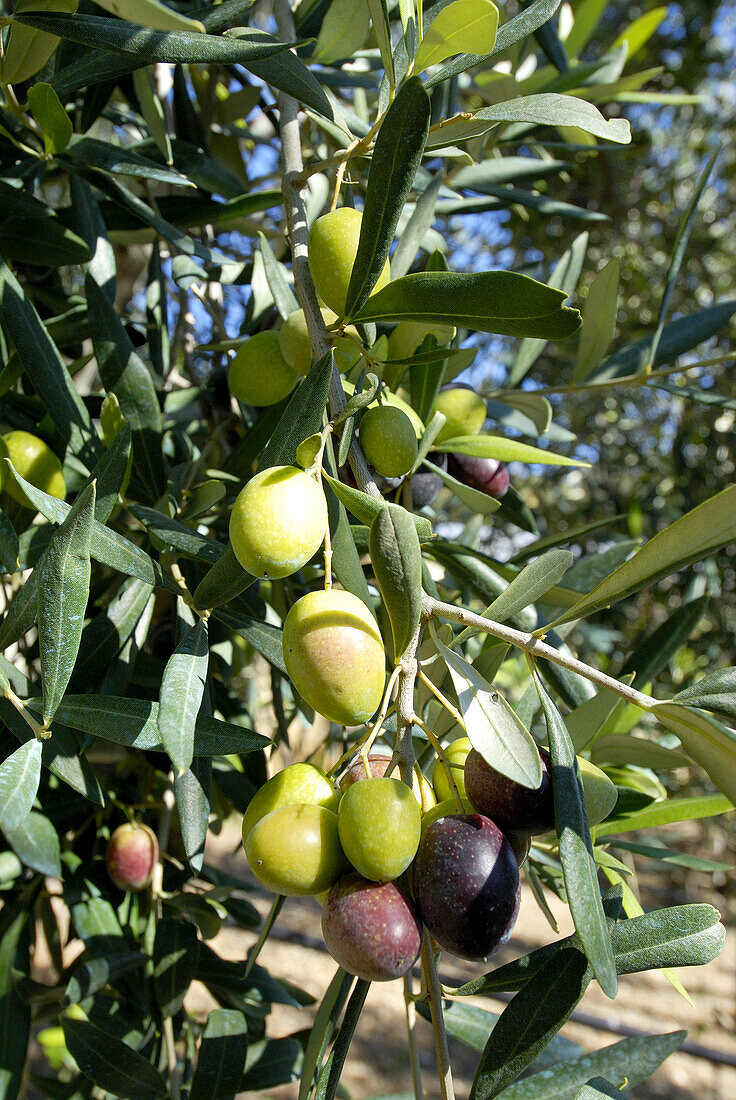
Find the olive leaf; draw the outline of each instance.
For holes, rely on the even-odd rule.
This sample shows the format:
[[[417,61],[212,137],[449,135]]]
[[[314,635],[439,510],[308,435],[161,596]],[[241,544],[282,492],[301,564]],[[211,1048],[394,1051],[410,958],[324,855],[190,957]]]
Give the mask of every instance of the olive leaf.
[[[369,551],[379,588],[390,619],[394,646],[394,660],[398,662],[415,634],[421,618],[422,586],[422,562],[420,545],[413,518],[404,508],[388,504],[378,512],[370,527]]]

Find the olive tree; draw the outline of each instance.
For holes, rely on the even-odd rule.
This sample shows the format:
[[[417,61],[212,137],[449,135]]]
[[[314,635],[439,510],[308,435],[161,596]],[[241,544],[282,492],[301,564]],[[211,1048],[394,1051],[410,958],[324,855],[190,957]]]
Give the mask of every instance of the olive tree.
[[[703,618],[703,600],[683,601],[655,631],[641,629],[619,662],[595,649],[609,611],[697,562],[719,570],[719,552],[736,538],[736,488],[727,488],[664,520],[647,541],[623,539],[607,508],[583,523],[551,524],[526,489],[543,476],[563,500],[585,486],[592,456],[557,422],[537,371],[567,408],[631,388],[648,395],[728,324],[734,303],[717,303],[671,319],[669,305],[713,160],[690,179],[652,324],[613,343],[620,257],[588,253],[587,224],[605,222],[606,211],[571,195],[576,179],[632,142],[625,104],[637,98],[677,109],[636,55],[657,30],[660,8],[610,36],[596,0],[569,7],[545,0],[501,10],[490,0],[313,2],[229,0],[191,9],[152,0],[100,0],[100,8],[53,0],[40,10],[20,1],[1,16],[0,419],[3,431],[0,536],[5,604],[0,639],[0,1096],[224,1098],[300,1079],[300,1097],[334,1097],[371,979],[402,978],[415,1094],[454,1095],[447,1032],[481,1050],[471,1097],[611,1096],[645,1078],[683,1041],[684,1032],[627,1040],[583,1057],[541,1057],[593,981],[614,998],[619,975],[659,969],[681,990],[676,968],[713,961],[725,936],[714,907],[695,903],[644,912],[620,855],[641,861],[672,854],[637,831],[729,812],[736,789],[736,671],[716,666],[670,699],[657,679]],[[306,992],[258,962],[287,895],[322,894],[324,939],[339,964],[309,1029],[274,1039],[268,1018],[273,1004],[309,1005]],[[510,935],[518,908],[520,869],[543,911],[550,893],[568,903],[576,932],[498,967],[486,961]],[[499,267],[478,244],[496,212],[546,226],[584,222],[564,250],[544,231],[538,270],[521,251]],[[243,818],[242,873],[226,873],[208,857],[208,834]],[[308,757],[275,774],[273,752],[311,724],[325,735]],[[253,941],[246,959],[226,959],[209,941],[226,920]],[[458,988],[441,985],[442,951],[478,960],[477,976]],[[432,1022],[437,1072],[421,1071],[414,1052],[423,1016]],[[500,1017],[464,1006],[467,995],[514,994]],[[203,983],[219,1006],[203,1019],[186,1002],[192,981]],[[386,932],[369,948],[357,935],[379,912]],[[628,468],[594,478],[614,495]],[[52,976],[40,981],[33,957],[45,946]],[[707,791],[692,798],[682,786],[683,768]],[[271,889],[268,915],[252,903]]]

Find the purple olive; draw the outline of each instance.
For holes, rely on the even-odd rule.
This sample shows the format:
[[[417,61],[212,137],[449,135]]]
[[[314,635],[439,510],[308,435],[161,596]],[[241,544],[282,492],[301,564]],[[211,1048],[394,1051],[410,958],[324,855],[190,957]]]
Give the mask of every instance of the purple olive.
[[[540,753],[542,767],[542,780],[539,788],[529,789],[494,770],[476,750],[472,750],[466,759],[464,776],[467,796],[474,807],[481,813],[492,819],[505,833],[511,832],[525,836],[531,836],[547,832],[554,827],[554,811],[550,756],[543,748]]]
[[[422,931],[411,901],[394,882],[371,882],[354,872],[342,878],[329,890],[322,914],[322,932],[327,949],[338,964],[349,972],[369,981],[385,981],[401,977],[409,971],[419,955]]]
[[[462,454],[450,454],[448,468],[451,475],[466,485],[495,498],[499,499],[505,495],[510,485],[510,479],[507,466],[500,461],[490,458],[475,457]]]
[[[519,872],[517,862],[508,840],[493,822],[480,814],[450,815],[433,821],[425,831],[414,863],[413,876],[413,891],[420,917],[439,945],[461,958],[486,959],[508,939],[516,919],[520,902]]]

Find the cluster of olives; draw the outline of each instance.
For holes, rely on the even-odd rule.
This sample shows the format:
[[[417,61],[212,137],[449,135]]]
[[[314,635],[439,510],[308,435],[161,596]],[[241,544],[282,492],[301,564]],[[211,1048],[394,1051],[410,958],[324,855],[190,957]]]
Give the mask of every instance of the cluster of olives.
[[[23,478],[49,495],[63,500],[66,495],[66,485],[61,464],[57,456],[42,439],[26,431],[14,430],[0,437],[0,460],[10,459],[15,469]],[[18,484],[6,461],[0,461],[0,491],[4,491],[19,504],[29,509],[34,507]]]
[[[312,764],[293,764],[271,778],[254,796],[243,819],[243,841],[249,865],[263,886],[286,896],[316,895],[322,906],[322,933],[330,954],[346,970],[367,980],[390,980],[406,974],[419,956],[423,925],[439,947],[468,960],[486,959],[509,938],[520,904],[519,868],[528,853],[531,836],[549,831],[555,825],[549,755],[542,749],[542,782],[532,791],[501,775],[463,738],[450,747],[448,758],[465,813],[458,813],[443,764],[438,763],[433,774],[434,792],[420,773],[412,788],[385,774],[392,759],[386,755],[370,755],[367,770],[361,758],[342,776],[338,789],[324,771]],[[617,789],[601,771],[588,764],[582,774],[591,821],[600,821],[612,811]]]

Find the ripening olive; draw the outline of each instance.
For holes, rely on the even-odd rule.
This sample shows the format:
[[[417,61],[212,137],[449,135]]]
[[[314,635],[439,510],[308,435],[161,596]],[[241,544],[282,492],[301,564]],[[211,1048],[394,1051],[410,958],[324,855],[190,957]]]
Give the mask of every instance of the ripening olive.
[[[348,788],[341,800],[338,815],[340,839],[347,858],[363,877],[375,881],[389,881],[398,877],[410,864],[417,850],[421,833],[421,811],[412,790],[398,779],[379,777],[356,783]]]
[[[322,805],[290,805],[276,809],[259,820],[250,831],[245,842],[245,854],[252,871],[262,884],[276,893],[288,896],[304,896],[318,893],[330,887],[348,868],[339,840],[337,815]]]
[[[322,914],[322,932],[328,950],[337,963],[350,973],[369,981],[384,981],[401,977],[409,971],[419,955],[422,933],[413,905],[403,891],[393,882],[380,883],[366,880],[357,874],[349,874],[335,883],[327,895]]]
[[[251,829],[266,815],[285,806],[306,804],[321,805],[336,812],[339,801],[340,794],[322,769],[315,765],[307,763],[295,763],[286,767],[274,775],[258,790],[249,803],[243,818],[242,829],[243,842],[245,842]]]
[[[422,819],[422,834],[430,824],[439,818],[448,816],[462,812],[468,814],[474,813],[475,811],[467,796],[461,794],[460,798],[462,807],[462,811],[458,807],[454,798],[449,798],[437,803],[433,806],[429,807],[424,813]]]
[[[345,206],[331,211],[319,218],[312,226],[309,234],[308,251],[309,266],[317,292],[327,306],[340,316],[344,315],[348,289],[361,231],[362,215],[359,211]],[[390,266],[388,258],[373,290],[374,294],[390,281]]]
[[[143,890],[150,884],[159,855],[159,845],[156,835],[149,826],[139,823],[126,823],[115,829],[108,843],[106,853],[106,863],[108,874],[117,887],[123,890],[136,892]]]
[[[448,464],[450,474],[463,483],[498,500],[505,495],[510,485],[510,478],[507,465],[495,459],[470,456],[461,454],[450,454]]]
[[[298,692],[311,707],[331,720],[346,725],[358,725],[368,720],[380,703],[385,683],[385,651],[377,625],[367,606],[351,593],[333,588],[329,591],[312,591],[300,598],[291,608],[284,621],[283,636],[284,658],[288,674]]]
[[[242,567],[254,576],[274,579],[291,575],[307,563],[319,548],[324,538],[327,524],[327,507],[324,493],[314,478],[294,466],[275,466],[257,473],[238,494],[231,513],[229,531],[232,548]]]
[[[4,489],[10,497],[25,507],[35,510],[33,505],[19,486],[13,473],[3,459],[9,458],[19,474],[35,487],[52,496],[63,500],[66,495],[66,486],[61,464],[56,455],[41,438],[22,430],[14,430],[3,436],[0,443],[0,490]]]
[[[547,750],[541,749],[542,779],[538,788],[531,789],[512,780],[493,769],[481,755],[473,748],[465,761],[465,784],[468,797],[478,812],[490,818],[504,831],[513,831],[519,835],[531,836],[546,832],[554,827],[554,810],[550,758]]]
[[[402,476],[410,470],[417,456],[418,447],[416,434],[411,422],[404,412],[397,408],[387,405],[380,405],[366,410],[360,422],[359,439],[365,458],[378,474],[390,478]]]
[[[445,748],[445,754],[450,764],[452,775],[461,798],[466,795],[464,772],[466,759],[472,747],[468,737],[460,737]],[[438,758],[433,766],[432,781],[438,801],[443,801],[454,798],[443,761]]]
[[[228,379],[231,392],[239,401],[252,406],[268,406],[279,402],[289,394],[296,383],[298,375],[286,362],[281,351],[278,333],[272,330],[255,333],[239,348],[229,366]]]
[[[433,411],[439,411],[445,415],[446,421],[436,438],[435,443],[462,436],[476,435],[481,431],[487,415],[485,400],[471,389],[460,386],[456,386],[442,391],[437,396]]]

